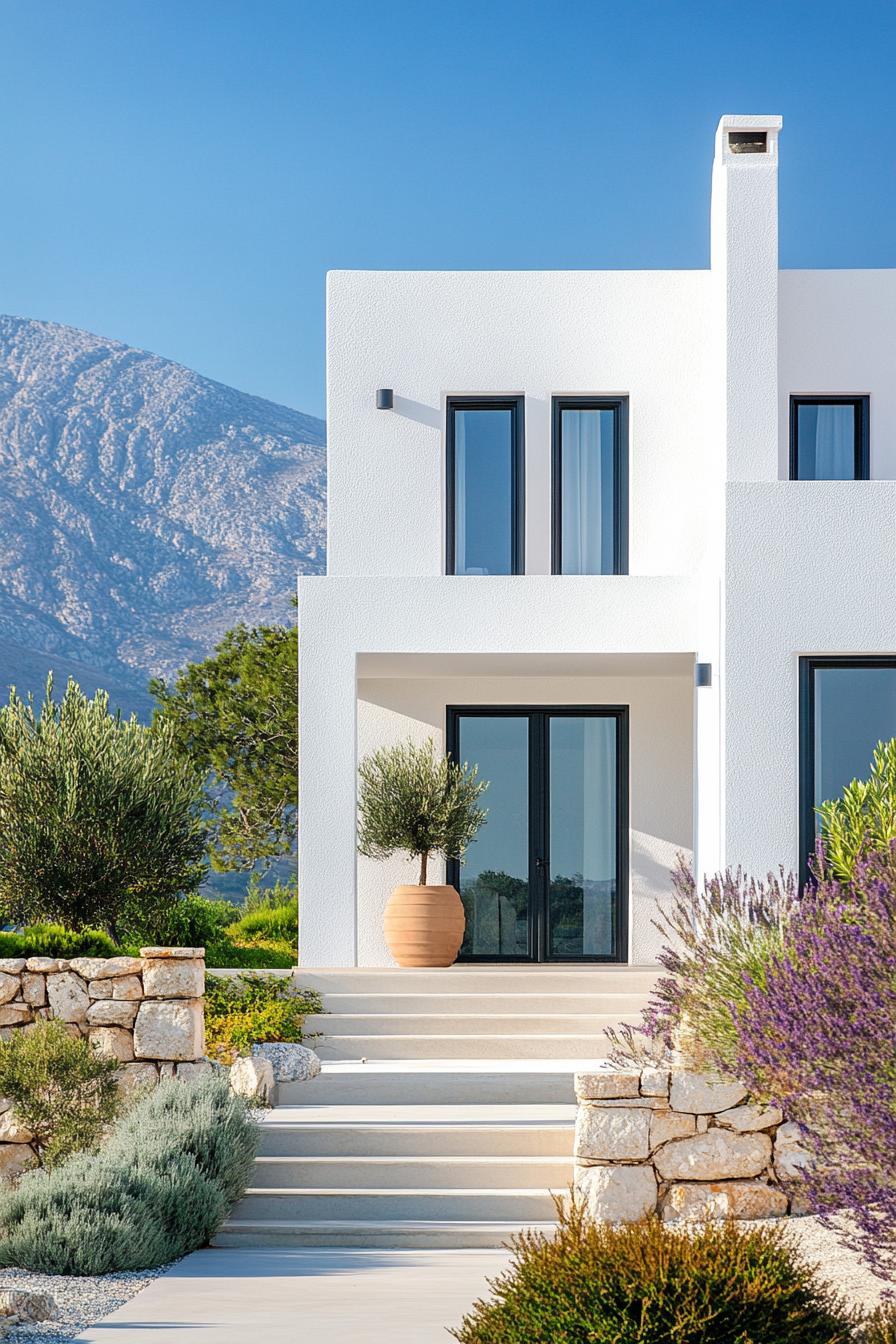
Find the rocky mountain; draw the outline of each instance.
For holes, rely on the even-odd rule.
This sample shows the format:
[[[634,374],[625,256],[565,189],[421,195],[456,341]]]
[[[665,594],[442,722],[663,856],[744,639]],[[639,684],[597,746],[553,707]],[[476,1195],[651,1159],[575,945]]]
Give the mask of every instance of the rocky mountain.
[[[169,675],[186,661],[207,655],[221,634],[240,619],[249,623],[290,620],[296,572],[323,572],[325,538],[325,424],[319,420],[220,384],[156,355],[62,325],[0,316],[0,688],[39,689],[50,666],[63,681],[70,670],[86,689],[105,684],[124,708],[146,709],[145,681],[153,674]]]

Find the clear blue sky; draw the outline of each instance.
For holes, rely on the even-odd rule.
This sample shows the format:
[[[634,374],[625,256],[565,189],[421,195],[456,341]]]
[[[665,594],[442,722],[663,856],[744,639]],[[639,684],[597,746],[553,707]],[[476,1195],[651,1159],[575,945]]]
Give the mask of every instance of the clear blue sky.
[[[722,112],[780,112],[786,117],[781,152],[781,256],[785,266],[896,266],[896,2],[695,4],[680,0],[230,0],[0,0],[0,311],[69,323],[157,351],[228,383],[317,414],[324,414],[324,276],[337,267],[693,267],[707,264],[709,175],[713,129]]]

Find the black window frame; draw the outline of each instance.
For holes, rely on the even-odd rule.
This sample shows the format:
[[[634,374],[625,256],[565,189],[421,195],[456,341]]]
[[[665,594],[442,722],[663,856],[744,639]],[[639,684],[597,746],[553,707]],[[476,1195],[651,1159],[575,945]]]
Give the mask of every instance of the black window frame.
[[[629,565],[629,484],[628,397],[593,396],[556,396],[552,398],[551,491],[551,555],[552,575],[564,574],[562,566],[562,411],[568,409],[593,410],[611,410],[615,413],[614,424],[613,517],[614,534],[612,575],[627,575]]]
[[[630,706],[626,704],[566,704],[446,705],[446,754],[459,762],[459,721],[466,717],[526,717],[529,721],[529,909],[527,954],[519,957],[459,956],[458,962],[501,964],[627,964],[629,952],[630,876]],[[549,718],[581,716],[611,718],[616,721],[616,943],[610,956],[549,957],[548,880],[550,865]],[[460,891],[460,863],[455,858],[446,864],[446,881]]]
[[[870,479],[870,396],[866,394],[852,396],[792,394],[790,398],[789,441],[789,477],[791,481],[815,479],[799,477],[798,410],[801,405],[853,405],[855,418],[854,473],[853,480],[861,481]]]
[[[896,671],[896,655],[865,656],[830,655],[826,656],[804,656],[799,659],[799,874],[802,885],[810,880],[809,858],[814,849],[816,837],[814,787],[815,765],[815,693],[814,674],[817,669],[891,668]]]
[[[511,542],[512,563],[511,575],[525,574],[525,399],[523,395],[451,396],[446,399],[446,522],[445,569],[446,575],[456,575],[456,473],[455,414],[456,410],[510,410],[513,442],[511,465]]]

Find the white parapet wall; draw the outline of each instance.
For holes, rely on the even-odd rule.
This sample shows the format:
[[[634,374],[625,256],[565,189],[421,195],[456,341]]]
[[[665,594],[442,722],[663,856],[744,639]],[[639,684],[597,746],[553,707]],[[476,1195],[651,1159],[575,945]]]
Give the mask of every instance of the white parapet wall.
[[[593,1217],[602,1222],[629,1222],[654,1212],[668,1222],[723,1218],[755,1220],[806,1212],[804,1202],[792,1185],[809,1160],[796,1125],[775,1108],[753,1103],[741,1083],[694,1071],[645,1068],[639,1071],[606,1071],[576,1074],[575,1188]]]
[[[127,1095],[171,1077],[190,1079],[213,1067],[205,1057],[204,1006],[205,948],[144,947],[138,956],[54,958],[0,958],[0,1038],[5,1039],[51,1016],[65,1023],[71,1035],[87,1038],[97,1052],[118,1062],[117,1081]],[[31,1133],[16,1121],[8,1100],[0,1100],[0,1179],[11,1180],[36,1162]]]

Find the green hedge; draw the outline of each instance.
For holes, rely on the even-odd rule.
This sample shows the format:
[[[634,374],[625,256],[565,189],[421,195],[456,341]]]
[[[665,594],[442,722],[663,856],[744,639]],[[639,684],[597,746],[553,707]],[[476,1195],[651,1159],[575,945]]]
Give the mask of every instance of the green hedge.
[[[231,1092],[226,1078],[212,1076],[192,1085],[170,1080],[141,1098],[115,1127],[99,1154],[78,1156],[54,1170],[26,1173],[15,1190],[0,1190],[0,1267],[16,1267],[44,1273],[90,1275],[155,1268],[206,1244],[248,1184],[258,1144],[258,1128],[243,1102]]]

